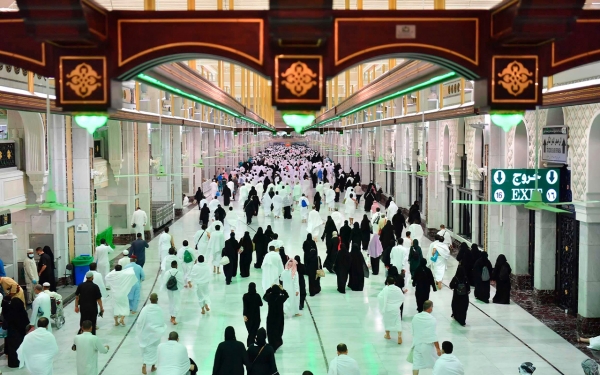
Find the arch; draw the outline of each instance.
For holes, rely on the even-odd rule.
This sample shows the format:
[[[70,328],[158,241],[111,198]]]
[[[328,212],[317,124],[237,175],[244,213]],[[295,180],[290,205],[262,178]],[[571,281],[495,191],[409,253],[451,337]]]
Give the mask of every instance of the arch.
[[[592,161],[597,160],[597,155],[600,155],[600,112],[594,118],[590,127],[588,135],[587,173],[586,194],[586,200],[598,199],[600,196],[600,168]]]
[[[25,138],[25,148],[27,156],[25,163],[25,170],[29,181],[32,186],[38,202],[41,202],[48,174],[46,160],[46,132],[41,113],[17,111],[23,125]]]
[[[547,113],[546,122],[546,126],[555,125],[565,125],[564,113],[562,107],[558,107],[556,108],[549,108]]]
[[[524,123],[522,122],[518,124],[515,130],[514,136],[513,149],[513,168],[528,168],[528,143],[529,145],[527,130]]]

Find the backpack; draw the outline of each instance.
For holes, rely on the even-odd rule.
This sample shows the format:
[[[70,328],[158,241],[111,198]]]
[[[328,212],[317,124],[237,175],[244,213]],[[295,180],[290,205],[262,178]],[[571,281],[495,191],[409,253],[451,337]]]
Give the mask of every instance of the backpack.
[[[172,291],[176,291],[178,290],[177,283],[177,279],[175,275],[178,273],[176,271],[176,273],[170,276],[166,284],[167,291],[168,290]]]
[[[488,268],[485,265],[482,269],[481,280],[485,282],[490,280],[490,276]]]
[[[465,283],[459,283],[456,288],[456,294],[460,296],[463,296],[468,294],[468,292],[469,292]]]
[[[499,280],[502,281],[508,281],[510,277],[510,273],[509,268],[506,264],[502,266],[502,267],[499,274]]]
[[[374,222],[375,226],[376,225],[379,223],[381,216],[382,215],[378,215]]]
[[[306,200],[302,200],[301,205],[301,207],[307,207],[308,205],[306,202]]]
[[[186,249],[184,253],[183,260],[185,263],[189,263],[193,262],[193,258],[191,253],[190,251]]]

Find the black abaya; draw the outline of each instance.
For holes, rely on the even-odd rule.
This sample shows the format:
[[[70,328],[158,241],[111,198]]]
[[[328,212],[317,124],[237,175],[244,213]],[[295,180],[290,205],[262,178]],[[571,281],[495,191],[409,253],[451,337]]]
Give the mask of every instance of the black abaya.
[[[500,304],[510,304],[510,293],[511,289],[510,276],[512,270],[506,259],[506,258],[503,254],[499,255],[497,260],[493,271],[491,275],[491,280],[496,281],[496,293],[493,299],[493,303]]]
[[[319,268],[319,259],[317,250],[315,242],[311,240],[311,243],[308,240],[303,243],[304,261],[308,278],[309,284],[309,294],[311,297],[321,292],[320,280],[317,276],[317,271]]]
[[[416,270],[413,276],[413,285],[415,288],[415,294],[418,312],[423,312],[423,305],[425,301],[429,300],[430,289],[431,287],[434,292],[438,290],[431,270],[427,267],[427,263],[425,259],[421,259],[420,266]]]
[[[475,298],[481,300],[482,302],[489,303],[490,293],[490,280],[484,281],[482,278],[483,269],[487,267],[490,278],[492,273],[492,266],[488,258],[488,254],[484,251],[481,256],[475,263],[473,269],[473,276],[475,283],[475,287],[474,294]]]
[[[375,198],[372,192],[370,190],[364,194],[364,210],[365,212],[369,212],[373,204]]]
[[[319,192],[316,192],[315,196],[314,197],[313,203],[315,207],[315,209],[318,213],[320,211],[320,207],[322,202],[322,200],[321,196]]]
[[[341,237],[335,237],[328,240],[327,245],[327,254],[324,264],[323,262],[323,267],[327,269],[330,273],[334,273],[333,269],[340,244],[341,241]]]
[[[243,315],[248,319],[245,323],[248,332],[247,347],[254,343],[257,331],[260,327],[261,319],[260,312],[260,308],[263,304],[262,300],[259,294],[250,292],[243,295]]]
[[[228,186],[225,184],[223,188],[223,194],[224,206],[229,206],[232,193]]]
[[[361,231],[358,223],[354,223],[356,224],[352,230],[351,237],[351,248],[352,248],[356,245],[360,250],[362,243],[363,239],[363,235]]]
[[[352,239],[352,228],[348,225],[346,224],[341,228],[339,233],[343,243],[347,248],[350,248],[350,243]]]
[[[470,285],[474,285],[473,272],[473,267],[474,263],[471,252],[467,244],[463,242],[460,247],[459,251],[456,258],[459,263],[465,270]]]
[[[265,256],[268,250],[268,239],[266,235],[262,232],[262,228],[259,228],[258,232],[253,236],[253,242],[255,246],[256,256],[256,262],[254,266],[256,268],[261,268],[264,256]]]
[[[350,255],[351,262],[350,263],[349,281],[348,286],[351,290],[356,291],[362,291],[364,287],[364,280],[365,276],[364,271],[364,265],[365,261],[358,245],[352,247],[352,251]]]
[[[4,354],[6,354],[8,358],[8,367],[13,368],[18,368],[20,364],[16,351],[23,342],[27,326],[30,322],[22,300],[16,297],[10,298],[12,299],[6,298],[2,301],[2,313],[4,320],[1,327],[7,331],[7,335],[4,341]]]
[[[247,233],[240,242],[241,248],[242,246],[243,251],[240,255],[240,273],[241,277],[245,278],[250,276],[250,266],[252,261],[252,257],[253,245],[252,240]]]
[[[228,285],[231,283],[231,279],[237,275],[238,259],[238,250],[241,248],[238,242],[235,238],[231,238],[225,241],[225,246],[221,254],[228,257],[230,261],[229,264],[223,266],[223,268],[226,280],[226,284]]]
[[[467,279],[460,280],[455,276],[452,280],[449,286],[453,291],[453,296],[451,305],[453,317],[458,323],[464,326],[466,324],[466,320],[467,312],[469,304],[469,300],[470,286]],[[458,284],[465,284],[466,290],[468,293],[464,295],[459,295],[457,290]]]
[[[284,344],[282,338],[284,331],[284,308],[283,310],[284,303],[289,297],[288,292],[275,286],[268,289],[263,298],[268,303],[267,330],[268,341],[275,351]]]
[[[201,208],[200,213],[200,219],[199,219],[202,224],[206,224],[208,226],[210,218],[210,210],[205,203],[203,207]]]
[[[363,218],[363,219],[360,224],[360,228],[362,237],[362,250],[367,250],[370,240],[372,232],[369,221],[367,218]]]
[[[304,304],[306,297],[307,293],[306,288],[306,282],[305,278],[306,274],[306,270],[305,265],[299,262],[299,258],[297,255],[296,261],[298,262],[297,267],[299,286],[300,298],[299,305],[299,309],[303,311]]]
[[[336,274],[337,278],[337,288],[338,292],[345,294],[346,285],[347,283],[350,269],[351,259],[350,255],[346,247],[343,244],[341,248],[338,252],[337,256],[335,260],[334,270]]]

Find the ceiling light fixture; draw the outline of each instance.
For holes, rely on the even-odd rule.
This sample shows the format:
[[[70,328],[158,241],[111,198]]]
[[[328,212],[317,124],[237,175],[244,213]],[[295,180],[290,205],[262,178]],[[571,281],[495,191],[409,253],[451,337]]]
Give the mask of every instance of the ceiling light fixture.
[[[523,111],[498,111],[490,114],[491,122],[503,129],[504,132],[509,132],[513,128],[517,126],[523,119]]]
[[[93,134],[97,129],[103,126],[107,123],[108,118],[108,114],[104,113],[78,113],[73,116],[75,121],[78,126],[87,130],[89,134]]]

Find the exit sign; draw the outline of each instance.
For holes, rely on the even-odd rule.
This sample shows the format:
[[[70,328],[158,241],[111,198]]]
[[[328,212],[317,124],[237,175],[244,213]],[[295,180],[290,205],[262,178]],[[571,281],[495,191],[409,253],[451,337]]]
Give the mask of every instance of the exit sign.
[[[492,200],[496,202],[513,203],[527,203],[531,198],[531,194],[535,186],[537,180],[537,190],[541,192],[542,200],[546,203],[550,203],[557,202],[559,197],[560,175],[558,169],[539,169],[536,174],[535,169],[492,169]]]

